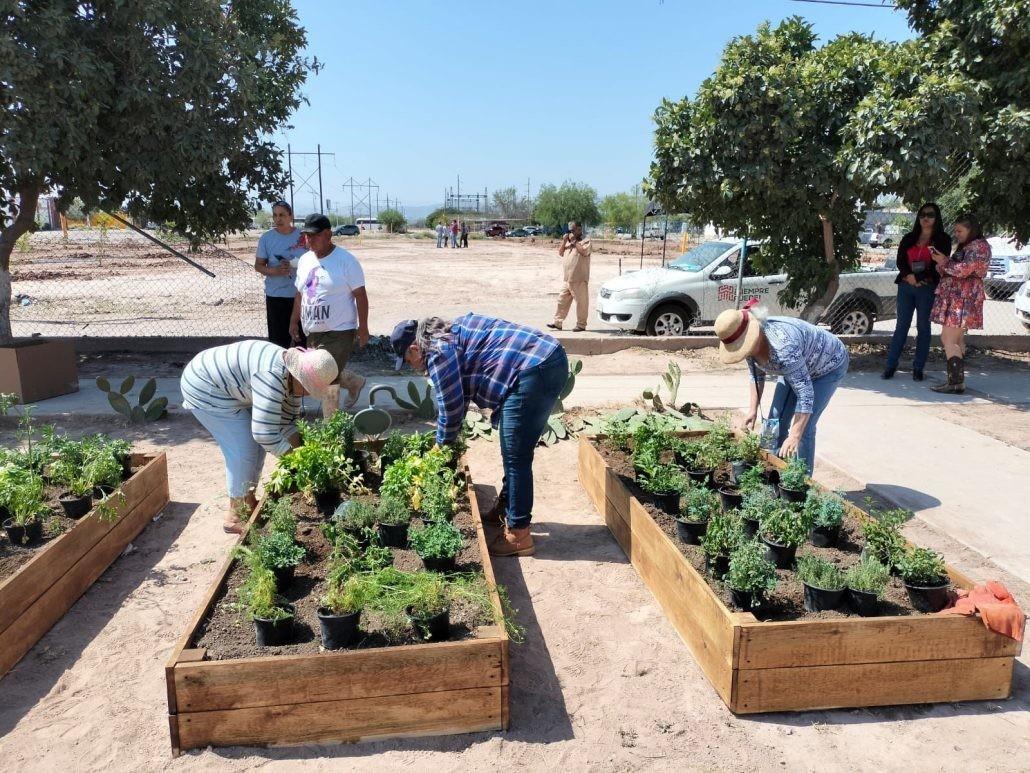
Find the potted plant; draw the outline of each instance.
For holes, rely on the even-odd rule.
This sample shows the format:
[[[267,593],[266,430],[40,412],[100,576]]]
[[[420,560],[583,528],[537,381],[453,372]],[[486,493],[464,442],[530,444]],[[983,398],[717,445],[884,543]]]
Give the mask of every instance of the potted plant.
[[[405,592],[406,611],[414,627],[422,639],[436,641],[448,640],[450,633],[450,623],[449,619],[450,605],[447,583],[442,575],[431,572],[418,572],[410,576],[409,585]]]
[[[376,511],[376,519],[378,523],[379,535],[383,545],[401,549],[408,548],[408,529],[412,514],[406,503],[393,497],[382,498]]]
[[[681,505],[680,499],[683,492],[687,487],[687,482],[680,470],[675,465],[667,464],[659,464],[651,469],[646,476],[639,479],[640,487],[653,496],[658,507],[668,514],[675,516],[679,514]]]
[[[736,487],[741,496],[743,497],[756,491],[764,489],[768,490],[763,473],[763,469],[760,465],[756,465],[749,468],[736,478]]]
[[[797,548],[805,541],[809,530],[802,516],[789,507],[781,503],[766,512],[759,523],[762,542],[766,547],[768,558],[780,569],[788,569],[793,565]]]
[[[714,493],[706,488],[693,487],[688,490],[685,498],[686,502],[686,507],[676,519],[677,534],[682,541],[687,544],[700,544],[700,540],[706,531],[711,518],[720,512],[718,501]]]
[[[739,545],[730,555],[728,570],[725,577],[725,582],[729,590],[732,603],[738,608],[749,611],[759,609],[764,602],[766,593],[774,589],[777,583],[776,568],[765,556],[765,551],[761,544],[748,540]]]
[[[741,477],[747,470],[759,466],[758,474],[761,474],[762,451],[761,444],[761,437],[758,433],[748,432],[734,444],[731,459],[731,481],[738,484]]]
[[[331,583],[317,610],[323,646],[326,650],[335,650],[350,646],[356,637],[362,610],[381,594],[383,590],[375,574],[352,574],[340,582]]]
[[[860,616],[872,616],[878,613],[878,603],[882,596],[889,579],[889,569],[873,557],[867,556],[862,558],[860,562],[847,570],[844,577],[849,604],[853,611]]]
[[[737,513],[715,513],[709,519],[706,531],[700,540],[701,549],[705,554],[707,567],[717,579],[722,579],[728,570],[730,553],[743,541],[744,537]]]
[[[926,548],[912,547],[903,553],[898,563],[898,567],[913,607],[922,612],[938,612],[948,604],[950,591],[950,583],[943,557],[935,551]]]
[[[871,511],[870,518],[862,523],[861,527],[865,541],[862,555],[872,557],[891,570],[896,570],[900,559],[904,552],[906,544],[900,530],[901,526],[907,519],[909,513],[902,509],[894,509],[883,512]]]
[[[439,474],[425,476],[417,487],[416,500],[423,519],[427,521],[451,521],[454,517],[456,505],[456,488],[452,471],[448,470]]]
[[[803,554],[796,559],[796,572],[804,587],[804,608],[811,612],[817,612],[836,609],[843,599],[845,588],[844,574],[837,565],[811,554]]]
[[[6,463],[0,469],[0,506],[9,516],[1,523],[12,544],[25,546],[35,544],[43,539],[43,518],[50,514],[44,498],[44,487],[42,477],[13,463]]]
[[[292,607],[279,601],[276,595],[277,586],[273,572],[261,563],[256,552],[252,551],[244,556],[250,572],[238,590],[238,608],[253,621],[258,646],[280,646],[291,642],[294,634],[294,616]]]
[[[361,544],[367,545],[370,540],[370,531],[376,528],[377,510],[370,500],[362,498],[353,498],[340,503],[335,510],[331,518],[331,522],[341,528]]]
[[[780,497],[792,503],[800,503],[805,501],[808,487],[808,474],[806,462],[799,457],[792,457],[780,472],[777,487]]]
[[[261,563],[273,572],[278,589],[286,588],[293,580],[296,568],[305,557],[306,553],[304,547],[296,543],[294,534],[283,531],[270,531],[257,539],[254,550],[259,554]]]
[[[67,517],[76,520],[82,518],[92,509],[93,503],[94,485],[92,479],[85,474],[87,471],[80,468],[75,474],[60,479],[68,488],[59,495],[58,500]]]
[[[769,488],[763,485],[751,491],[743,496],[740,512],[744,533],[749,537],[757,536],[760,522],[766,513],[776,508],[779,504]]]
[[[807,496],[803,510],[804,516],[810,527],[809,538],[816,547],[836,547],[839,542],[839,536],[845,513],[845,506],[842,497],[838,494],[821,493],[815,489],[810,489]]]
[[[399,430],[395,430],[388,435],[380,450],[380,466],[382,471],[385,471],[388,466],[402,457],[406,450],[405,436]]]
[[[446,521],[431,522],[420,528],[410,528],[408,532],[408,541],[412,549],[418,554],[427,570],[438,572],[454,571],[455,560],[463,546],[462,536],[457,527]]]

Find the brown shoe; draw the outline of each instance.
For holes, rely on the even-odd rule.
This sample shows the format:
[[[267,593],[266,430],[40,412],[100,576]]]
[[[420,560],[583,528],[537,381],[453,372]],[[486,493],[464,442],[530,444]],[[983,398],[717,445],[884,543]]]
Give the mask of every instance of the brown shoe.
[[[560,331],[562,330],[562,326],[561,324],[551,323],[547,323],[546,326],[547,328]]]
[[[574,327],[572,332],[585,332],[587,327],[583,326],[577,326],[575,327]]]
[[[482,514],[481,519],[484,524],[491,526],[500,527],[504,525],[507,511],[507,500],[502,497],[498,497],[493,506],[486,513]]]
[[[535,549],[529,527],[518,529],[511,529],[505,526],[504,531],[500,533],[488,544],[488,549],[491,556],[529,556],[534,554]]]

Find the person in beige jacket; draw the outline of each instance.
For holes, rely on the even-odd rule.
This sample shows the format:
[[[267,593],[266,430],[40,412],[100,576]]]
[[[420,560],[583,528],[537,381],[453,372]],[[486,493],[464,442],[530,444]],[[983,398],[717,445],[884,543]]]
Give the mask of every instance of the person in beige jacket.
[[[569,230],[562,239],[558,253],[563,258],[564,270],[564,284],[558,300],[556,314],[553,322],[546,324],[548,328],[560,330],[574,299],[576,306],[576,325],[573,332],[585,332],[588,315],[588,289],[590,265],[591,243],[588,238],[584,238],[581,224],[574,221],[569,223]]]

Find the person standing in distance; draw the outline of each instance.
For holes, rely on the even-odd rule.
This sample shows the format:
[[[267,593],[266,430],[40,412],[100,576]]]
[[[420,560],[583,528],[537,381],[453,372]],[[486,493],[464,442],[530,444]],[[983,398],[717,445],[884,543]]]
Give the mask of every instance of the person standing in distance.
[[[332,243],[331,224],[326,215],[310,214],[300,231],[305,235],[309,249],[300,259],[297,270],[296,291],[289,332],[298,341],[303,328],[310,348],[326,350],[334,357],[340,375],[327,392],[322,402],[323,414],[330,417],[339,407],[339,392],[341,386],[348,391],[347,408],[353,408],[365,383],[365,378],[344,369],[356,345],[363,347],[368,343],[368,302],[363,271],[355,256]]]
[[[573,221],[568,224],[569,229],[562,239],[558,253],[564,263],[563,287],[559,296],[555,318],[546,327],[561,331],[563,322],[570,310],[573,300],[575,300],[577,321],[573,332],[582,332],[586,330],[588,315],[590,257],[592,249],[590,240],[584,238],[582,226],[579,222]]]
[[[457,219],[453,219],[451,223],[450,229],[451,239],[451,248],[458,248],[459,244],[458,242],[459,238],[459,227]]]
[[[445,239],[445,233],[444,226],[442,222],[438,222],[436,226],[436,247],[439,248],[446,246]]]
[[[468,225],[465,221],[461,221],[461,248],[468,248],[468,240],[469,230]]]
[[[272,205],[273,228],[260,237],[257,248],[254,267],[257,272],[264,276],[268,340],[283,348],[289,348],[291,344],[290,323],[295,293],[296,263],[307,250],[303,237],[293,223],[293,211],[288,202],[279,200]],[[304,345],[303,336],[298,343]]]

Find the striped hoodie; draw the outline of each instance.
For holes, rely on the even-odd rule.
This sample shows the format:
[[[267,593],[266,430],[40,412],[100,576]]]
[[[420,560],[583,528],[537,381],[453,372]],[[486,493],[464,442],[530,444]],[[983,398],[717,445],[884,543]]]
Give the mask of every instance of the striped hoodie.
[[[302,413],[300,398],[287,391],[287,370],[282,357],[284,348],[264,340],[246,340],[205,350],[194,357],[185,367],[181,380],[184,409],[201,410],[218,416],[235,416],[250,408],[252,434],[255,441],[271,454],[281,455],[291,449],[287,438]]]

